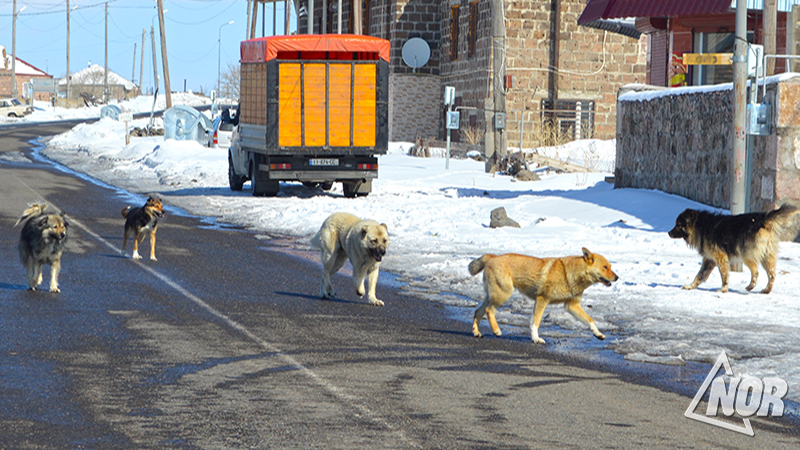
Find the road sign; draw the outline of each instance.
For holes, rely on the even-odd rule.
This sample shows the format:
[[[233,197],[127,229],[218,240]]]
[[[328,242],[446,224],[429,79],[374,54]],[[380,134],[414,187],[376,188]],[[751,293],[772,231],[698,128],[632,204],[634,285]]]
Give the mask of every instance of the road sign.
[[[683,64],[688,65],[731,65],[733,54],[731,53],[683,53]]]
[[[118,116],[118,121],[129,122],[133,120],[133,118],[132,113],[128,112],[120,112]]]

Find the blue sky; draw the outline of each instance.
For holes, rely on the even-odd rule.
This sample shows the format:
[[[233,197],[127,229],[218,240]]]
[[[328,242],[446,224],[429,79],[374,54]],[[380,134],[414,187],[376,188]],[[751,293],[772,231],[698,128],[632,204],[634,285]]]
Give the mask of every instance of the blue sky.
[[[224,72],[226,65],[239,63],[239,42],[246,37],[247,0],[164,0],[167,51],[172,91],[183,91],[185,81],[187,90],[208,92],[216,87],[218,56]],[[133,76],[138,86],[142,53],[142,31],[146,28],[144,60],[143,85],[145,90],[153,87],[153,74],[150,32],[151,22],[155,27],[159,77],[163,89],[163,80],[156,4],[155,0],[108,0],[108,68],[129,80]],[[16,50],[19,58],[56,77],[63,77],[66,73],[66,0],[17,0],[17,11],[25,7],[17,16]],[[96,0],[70,0],[70,34],[70,72],[74,73],[91,63],[105,65],[104,30],[105,1]],[[0,42],[11,55],[13,13],[12,0],[0,0]],[[277,2],[277,32],[283,34],[284,3]],[[267,5],[266,35],[272,35],[272,5]],[[221,52],[217,46],[221,26],[231,21],[235,23],[221,27]],[[262,25],[260,19],[257,28],[257,36],[261,36]],[[136,45],[136,59],[134,68],[134,45]]]

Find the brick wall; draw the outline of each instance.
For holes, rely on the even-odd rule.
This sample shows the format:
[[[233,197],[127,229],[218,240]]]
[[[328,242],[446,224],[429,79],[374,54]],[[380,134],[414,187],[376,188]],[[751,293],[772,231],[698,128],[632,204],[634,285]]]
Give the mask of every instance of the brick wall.
[[[621,86],[631,83],[646,83],[646,37],[638,39],[577,25],[577,20],[587,4],[584,0],[561,0],[561,17],[558,90],[558,98],[562,100],[595,100],[594,137],[602,139],[611,139],[615,136],[616,122],[616,93]],[[507,99],[509,146],[519,142],[519,122],[524,110],[527,133],[535,129],[528,124],[539,123],[541,100],[548,97],[548,69],[550,49],[550,38],[551,2],[527,0],[508,3],[506,7],[507,47],[507,74],[512,75],[514,86],[507,94]],[[524,137],[523,146],[532,140]]]
[[[675,194],[709,205],[726,209],[730,208],[730,177],[733,142],[733,88],[722,86],[711,92],[706,88],[683,88],[679,91],[668,90],[656,95],[627,94],[621,96],[618,105],[617,148],[615,178],[615,188],[627,187],[653,189]],[[765,103],[775,104],[772,134],[768,136],[754,136],[751,157],[751,176],[749,186],[749,211],[764,211],[776,204],[788,202],[800,204],[800,131],[800,77],[768,85]]]
[[[413,142],[417,134],[424,138],[437,137],[440,128],[444,127],[442,120],[443,108],[442,104],[443,92],[440,77],[432,75],[416,74],[390,74],[389,106],[389,141]]]

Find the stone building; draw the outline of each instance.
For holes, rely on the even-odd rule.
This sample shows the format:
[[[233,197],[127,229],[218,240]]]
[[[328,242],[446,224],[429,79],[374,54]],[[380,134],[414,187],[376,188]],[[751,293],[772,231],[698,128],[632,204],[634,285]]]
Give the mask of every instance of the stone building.
[[[390,108],[390,140],[411,141],[416,137],[445,138],[443,94],[445,85],[456,89],[455,107],[460,111],[460,132],[475,128],[487,147],[487,151],[499,145],[499,151],[504,152],[504,147],[532,147],[545,119],[556,116],[564,132],[572,137],[610,139],[615,136],[615,104],[618,88],[629,83],[644,83],[646,74],[646,42],[634,28],[604,21],[578,27],[577,20],[588,0],[365,0],[362,4],[361,29],[354,30],[355,19],[350,2],[343,2],[342,32],[368,34],[389,40],[392,46]],[[338,32],[337,0],[314,1],[314,32]],[[414,69],[403,62],[403,47],[411,38],[420,38],[428,44],[431,59],[424,66]],[[308,0],[298,0],[300,33],[308,32]],[[500,129],[494,126],[496,113],[505,113],[505,125]],[[451,136],[457,142],[463,136],[455,131]]]

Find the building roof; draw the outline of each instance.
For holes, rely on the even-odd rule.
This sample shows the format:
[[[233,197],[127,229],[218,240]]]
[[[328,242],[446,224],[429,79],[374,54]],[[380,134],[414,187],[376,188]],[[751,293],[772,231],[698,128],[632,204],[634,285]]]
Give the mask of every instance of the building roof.
[[[105,76],[104,74],[105,70],[104,67],[97,64],[90,64],[89,66],[71,75],[71,84],[76,85],[103,85]],[[108,72],[108,81],[109,85],[121,85],[130,91],[137,86],[132,82],[110,70]],[[66,77],[59,79],[59,85],[66,85]]]
[[[578,24],[583,24],[602,19],[614,19],[634,17],[664,17],[682,15],[709,14],[717,14],[727,12],[731,5],[731,0],[673,0],[669,1],[657,0],[590,0],[578,20]]]
[[[735,11],[737,0],[672,0],[668,1],[660,0],[590,0],[578,20],[578,24],[585,25],[596,20],[638,17],[666,17],[684,15],[719,14]],[[800,0],[778,0],[777,5],[778,10],[784,12],[790,11],[792,6],[800,4]],[[753,10],[763,10],[763,0],[747,0],[747,8]]]
[[[583,26],[594,28],[619,34],[637,39],[643,34],[635,27],[634,21],[629,19],[615,20],[611,20],[600,19],[580,24]]]
[[[15,73],[18,76],[35,76],[52,78],[52,76],[19,58],[16,58]],[[0,69],[8,70],[10,71],[12,67],[12,55],[7,54],[4,46],[0,46],[0,54],[2,54],[4,65]]]

